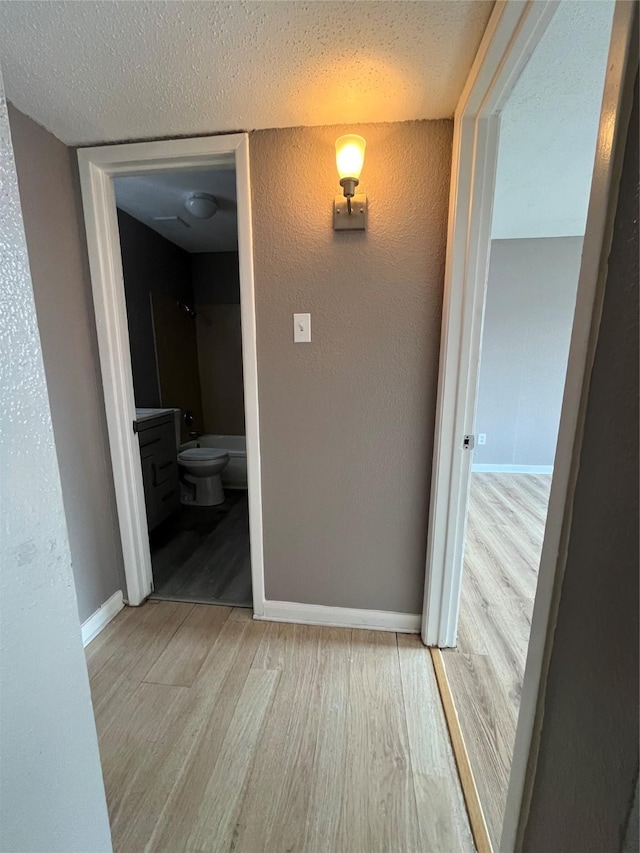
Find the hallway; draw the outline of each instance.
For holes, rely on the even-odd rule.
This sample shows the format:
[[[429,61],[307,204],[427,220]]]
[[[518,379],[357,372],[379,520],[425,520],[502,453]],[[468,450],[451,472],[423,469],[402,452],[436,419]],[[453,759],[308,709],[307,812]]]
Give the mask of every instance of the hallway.
[[[474,847],[429,653],[417,636],[252,621],[250,610],[169,602],[150,602],[139,608],[126,608],[86,649],[115,851],[292,851],[344,853],[412,853],[418,851],[466,853]]]

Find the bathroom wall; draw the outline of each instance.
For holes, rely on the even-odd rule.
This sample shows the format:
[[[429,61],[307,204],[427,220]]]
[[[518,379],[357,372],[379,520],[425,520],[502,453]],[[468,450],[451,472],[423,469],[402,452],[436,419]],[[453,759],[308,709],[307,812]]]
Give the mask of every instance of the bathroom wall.
[[[637,821],[637,785],[639,734],[639,563],[638,438],[639,350],[638,127],[638,76],[630,119],[601,320],[587,401],[579,470],[571,511],[566,561],[544,700],[544,716],[530,810],[521,849],[527,853],[558,849],[570,853],[599,853],[605,851],[638,850],[638,833],[628,846],[624,842],[627,823]],[[634,46],[637,58],[637,34]]]
[[[266,596],[270,599],[348,607],[419,613],[422,603],[440,332],[453,124],[450,120],[364,125],[355,129],[367,139],[367,153],[360,186],[370,199],[368,232],[335,232],[332,227],[332,200],[340,190],[335,169],[335,139],[354,126],[299,128],[253,132],[250,139],[263,492]],[[292,313],[311,312],[312,343],[293,345]]]
[[[83,622],[116,591],[124,588],[124,575],[97,346],[84,226],[76,174],[76,155],[52,135],[10,105],[9,113],[40,336],[43,353],[80,618]]]
[[[201,304],[240,304],[239,262],[237,252],[205,252],[190,255],[193,292],[195,301]]]
[[[476,445],[473,464],[540,466],[553,466],[582,251],[583,237],[492,240],[487,284],[487,294],[475,433],[486,433],[486,446]]]
[[[191,255],[193,291],[197,312],[196,324],[204,425],[205,433],[229,435],[245,435],[240,301],[238,256],[237,252],[195,254]]]
[[[0,631],[0,850],[15,853],[39,851],[82,851],[86,853],[108,853],[112,846],[86,663],[83,652],[65,515],[70,515],[57,460],[38,324],[29,267],[36,258],[28,258],[2,82],[0,75],[0,182],[3,188],[0,209],[0,266],[2,285],[0,320],[3,359],[0,374],[0,404],[2,413],[0,530],[0,599],[2,611]],[[66,271],[77,273],[65,254],[70,251],[77,262],[78,239],[71,196],[64,179],[69,173],[68,151],[32,122],[24,123],[13,113],[13,122],[24,158],[27,145],[32,155],[46,154],[46,162],[32,161],[33,170],[42,176],[40,199],[44,210],[53,216],[46,239],[52,255]],[[50,202],[60,188],[62,192],[59,208]],[[54,377],[51,399],[62,392]],[[53,289],[60,283],[54,275],[47,281]],[[87,406],[96,401],[88,394]]]
[[[190,305],[193,303],[189,254],[173,244],[122,210],[118,210],[118,221],[121,247],[135,397],[137,407],[156,407],[162,405],[156,358],[151,294],[156,293]]]
[[[204,432],[225,435],[245,435],[241,324],[240,306],[236,304],[226,305],[222,304],[208,305],[196,303],[197,309],[196,327],[203,412]]]

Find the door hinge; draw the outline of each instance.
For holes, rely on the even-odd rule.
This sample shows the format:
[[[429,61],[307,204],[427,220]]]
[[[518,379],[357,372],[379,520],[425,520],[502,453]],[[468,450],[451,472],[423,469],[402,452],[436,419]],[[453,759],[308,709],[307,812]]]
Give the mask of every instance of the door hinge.
[[[138,433],[138,427],[137,422],[135,419],[133,422],[133,433],[136,434]]]
[[[475,436],[473,434],[463,435],[463,449],[470,450],[474,449],[475,440]]]

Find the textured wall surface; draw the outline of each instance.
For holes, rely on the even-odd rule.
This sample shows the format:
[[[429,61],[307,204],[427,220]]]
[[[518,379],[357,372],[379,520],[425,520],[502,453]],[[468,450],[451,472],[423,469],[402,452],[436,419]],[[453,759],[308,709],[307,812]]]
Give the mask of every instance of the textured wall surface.
[[[75,181],[75,154],[32,120],[10,107],[10,120],[40,336],[43,353],[80,616],[82,622],[99,608],[117,589],[123,589],[123,566],[96,338],[91,291],[80,202]]]
[[[638,396],[639,392],[638,205],[638,86],[636,78],[635,105],[631,118],[609,263],[602,317],[588,399],[584,436],[572,516],[569,546],[548,680],[539,757],[523,850],[532,852],[560,850],[570,853],[597,853],[622,850],[638,772],[639,722],[639,611]],[[638,850],[637,835],[632,849]]]
[[[131,354],[136,407],[157,407],[162,405],[160,391],[155,346],[151,299],[151,292],[168,296],[192,306],[193,296],[189,254],[176,246],[125,212],[119,209],[118,216]]]
[[[494,240],[491,248],[475,432],[487,434],[487,445],[475,447],[474,464],[553,465],[558,431],[582,250],[582,237]]]
[[[0,615],[0,849],[14,853],[52,850],[106,853],[112,848],[85,658],[83,652],[63,502],[34,303],[4,96],[0,77],[0,267],[1,275],[0,328],[0,403],[3,415],[0,449],[0,542],[1,546]]]
[[[320,125],[347,121],[361,122],[451,118],[493,6],[492,0],[457,0],[453,2],[286,2],[141,2],[87,3],[0,3],[0,47],[10,100],[69,145],[194,135],[243,129]]]
[[[369,125],[358,128],[369,144],[360,187],[369,197],[368,232],[333,232],[331,203],[339,188],[335,166],[334,140],[348,129],[333,127],[265,131],[251,134],[260,413],[261,421],[266,594],[269,599],[417,613],[421,611],[424,576],[427,517],[434,422],[451,154],[452,126],[451,121]],[[293,345],[292,313],[311,312],[312,344]]]

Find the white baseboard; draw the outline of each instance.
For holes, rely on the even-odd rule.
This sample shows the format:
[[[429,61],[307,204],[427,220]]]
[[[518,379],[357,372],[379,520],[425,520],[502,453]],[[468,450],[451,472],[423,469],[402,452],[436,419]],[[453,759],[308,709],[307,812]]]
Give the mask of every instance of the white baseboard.
[[[253,617],[259,620],[292,623],[375,630],[405,633],[419,633],[421,628],[421,615],[388,611],[368,610],[277,601],[264,601],[264,615]]]
[[[122,591],[118,590],[97,610],[82,624],[82,635],[83,645],[86,647],[106,626],[120,611],[124,606],[123,596]]]
[[[501,464],[472,464],[471,473],[511,473],[534,474],[553,474],[553,466],[537,465]]]

